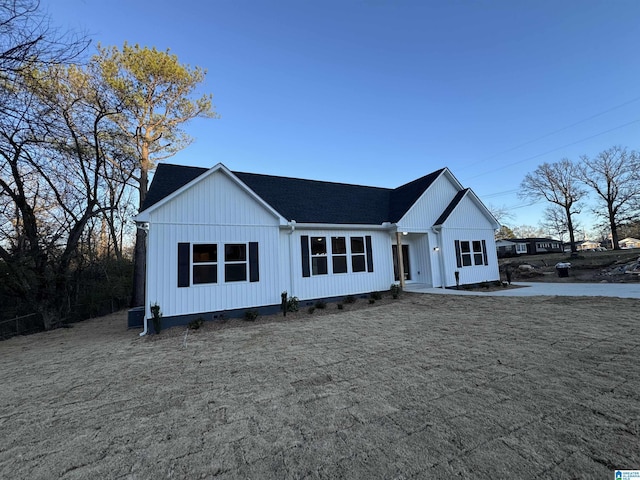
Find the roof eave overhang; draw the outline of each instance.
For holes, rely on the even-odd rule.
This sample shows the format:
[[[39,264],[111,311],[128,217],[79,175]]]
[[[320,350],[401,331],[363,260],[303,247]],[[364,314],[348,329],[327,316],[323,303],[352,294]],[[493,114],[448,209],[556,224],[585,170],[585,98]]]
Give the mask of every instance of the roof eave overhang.
[[[152,212],[166,204],[185,191],[214,173],[219,171],[225,174],[244,191],[279,220],[281,225],[287,225],[286,219],[269,204],[258,195],[235,175],[223,163],[218,163],[213,167],[184,185],[150,207],[141,212],[133,218],[137,224],[149,222],[151,217],[150,215]]]
[[[393,224],[387,222],[380,224],[346,224],[324,223],[299,223],[295,221],[291,221],[283,225],[281,224],[280,228],[287,229],[294,226],[296,229],[315,230],[323,229],[326,230],[377,230],[384,231],[393,230],[396,226]]]

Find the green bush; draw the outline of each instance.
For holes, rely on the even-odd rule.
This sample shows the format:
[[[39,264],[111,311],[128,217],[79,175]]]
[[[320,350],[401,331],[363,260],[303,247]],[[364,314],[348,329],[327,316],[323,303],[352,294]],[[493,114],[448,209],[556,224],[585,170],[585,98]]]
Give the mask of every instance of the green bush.
[[[338,303],[337,305],[337,309],[342,310],[343,310],[344,306],[342,303]]]
[[[377,301],[373,298],[369,298],[368,302],[370,303],[368,304],[373,304]]]
[[[201,317],[196,318],[198,319],[193,320],[188,323],[188,328],[192,330],[196,330],[203,326],[205,320]]]
[[[259,314],[257,310],[246,310],[244,316],[244,320],[249,321],[255,321],[259,315]]]
[[[344,298],[344,303],[346,304],[350,304],[355,303],[357,299],[353,295],[349,295]]]
[[[392,298],[396,299],[399,297],[401,290],[400,284],[394,283],[392,285],[391,283],[390,291],[392,295]]]
[[[316,307],[312,306],[308,308],[308,312],[309,314],[313,314],[315,310],[315,308]]]
[[[318,302],[317,300],[314,306],[316,307],[314,308],[321,309],[325,309],[327,305],[325,301],[319,300]]]
[[[294,296],[295,297],[290,297],[287,302],[287,311],[290,312],[297,312],[299,309],[299,300],[298,298]]]
[[[381,300],[382,298],[382,293],[377,291],[376,292],[372,292],[370,295],[370,299],[377,300]]]

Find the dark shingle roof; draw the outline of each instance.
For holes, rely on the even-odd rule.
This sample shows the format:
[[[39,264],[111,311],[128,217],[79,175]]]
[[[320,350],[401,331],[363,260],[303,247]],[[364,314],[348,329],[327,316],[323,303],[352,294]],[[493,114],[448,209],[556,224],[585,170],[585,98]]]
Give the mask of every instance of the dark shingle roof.
[[[443,168],[395,189],[391,189],[293,178],[238,172],[233,172],[236,176],[268,204],[285,218],[300,223],[363,224],[381,224],[385,222],[397,222],[441,173]],[[207,171],[209,169],[197,167],[188,167],[163,163],[158,165],[141,211],[145,210]]]
[[[470,189],[464,189],[459,191],[440,216],[433,225],[442,225],[446,220],[469,190]]]

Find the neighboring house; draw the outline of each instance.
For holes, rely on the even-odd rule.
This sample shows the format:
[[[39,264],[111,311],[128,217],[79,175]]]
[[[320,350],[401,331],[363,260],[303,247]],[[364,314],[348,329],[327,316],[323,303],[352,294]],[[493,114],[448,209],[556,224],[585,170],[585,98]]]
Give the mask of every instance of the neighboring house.
[[[619,241],[619,244],[620,248],[627,249],[636,248],[640,248],[640,240],[634,238],[628,237]]]
[[[557,240],[549,238],[522,238],[518,239],[510,239],[510,241],[516,243],[516,254],[529,254],[554,253],[560,253],[563,251],[561,242]]]
[[[495,241],[498,259],[499,258],[511,257],[517,255],[516,247],[521,245],[517,243],[509,240],[504,239],[500,239]]]
[[[148,230],[145,319],[151,318],[150,304],[158,303],[168,325],[182,324],[199,316],[209,320],[219,313],[280,304],[283,291],[302,300],[326,299],[389,289],[394,281],[441,287],[455,286],[457,271],[460,285],[500,279],[493,233],[500,225],[474,193],[461,185],[446,167],[395,189],[371,187],[229,171],[222,163],[210,169],[159,164],[142,209],[135,219],[138,227]]]
[[[593,250],[600,247],[601,246],[600,242],[590,241],[587,240],[577,245],[577,247],[576,247],[578,251],[584,251]]]

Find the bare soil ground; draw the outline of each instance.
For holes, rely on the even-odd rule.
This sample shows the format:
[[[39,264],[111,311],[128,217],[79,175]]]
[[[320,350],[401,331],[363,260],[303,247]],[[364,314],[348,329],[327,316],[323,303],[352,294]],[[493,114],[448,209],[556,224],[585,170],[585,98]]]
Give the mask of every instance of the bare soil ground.
[[[125,313],[86,321],[71,328],[0,341],[0,479],[161,479],[165,478],[212,479],[273,479],[546,478],[613,478],[614,469],[640,467],[640,390],[638,300],[611,298],[531,297],[489,297],[406,294],[398,301],[386,299],[371,306],[362,301],[339,312],[332,306],[324,312],[258,319],[252,323],[235,320],[193,331],[175,328],[152,337],[139,338],[136,331],[127,331]]]
[[[511,267],[512,281],[538,281],[559,283],[568,282],[583,282],[592,283],[596,282],[619,283],[640,283],[640,271],[631,274],[632,268],[640,264],[640,249],[623,250],[599,252],[591,251],[579,252],[578,258],[571,258],[569,254],[558,253],[539,255],[530,255],[507,258],[499,260],[503,281],[505,277],[504,271],[506,266]],[[569,271],[569,277],[559,277],[555,265],[560,262],[568,262],[572,265]],[[519,265],[531,265],[535,269],[523,271],[519,269]]]

